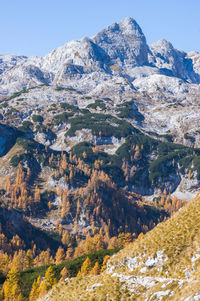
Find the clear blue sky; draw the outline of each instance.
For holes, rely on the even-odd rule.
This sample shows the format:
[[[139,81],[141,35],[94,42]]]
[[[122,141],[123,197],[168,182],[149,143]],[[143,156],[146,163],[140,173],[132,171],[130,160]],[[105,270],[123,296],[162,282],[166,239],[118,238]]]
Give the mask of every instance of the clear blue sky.
[[[169,40],[177,48],[186,51],[196,50],[200,52],[200,0],[101,0],[97,1],[93,0],[0,0],[0,54],[4,54],[9,53],[13,54],[36,55],[42,56],[57,47],[73,39],[79,39],[85,36],[92,36],[111,23],[121,20],[128,16],[133,17],[141,27],[146,37],[149,44],[163,38]]]

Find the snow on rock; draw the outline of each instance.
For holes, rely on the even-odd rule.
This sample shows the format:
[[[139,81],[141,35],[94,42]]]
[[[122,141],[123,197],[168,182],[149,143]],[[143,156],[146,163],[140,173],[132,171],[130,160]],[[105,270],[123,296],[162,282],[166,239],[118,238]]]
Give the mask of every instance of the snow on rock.
[[[140,269],[140,273],[146,273],[148,271],[147,267],[144,267]]]
[[[184,301],[196,301],[200,300],[200,292],[198,292],[194,295],[196,296],[191,296],[187,297]]]
[[[176,49],[173,46],[170,42],[165,40],[166,39],[162,39],[150,46],[150,47],[155,59],[156,60],[155,65],[163,71],[165,75],[171,75],[184,79],[190,80],[190,81],[195,83],[199,83],[199,76],[193,72],[192,67],[193,63],[189,56],[184,52]]]
[[[115,268],[115,266],[111,264],[110,264],[109,260],[107,263],[107,267],[105,272],[108,274],[114,273],[113,272]],[[111,257],[113,258],[116,256],[114,255]]]
[[[169,283],[169,281],[177,281],[177,279],[166,278],[162,277],[140,276],[135,276],[133,275],[129,276],[122,274],[117,273],[113,273],[112,276],[113,277],[118,277],[119,281],[124,283],[125,286],[132,292],[136,292],[138,287],[141,286],[142,286],[146,289],[148,289],[154,286],[159,283]],[[170,293],[170,292],[171,291],[167,292]]]
[[[175,192],[171,195],[176,197],[179,199],[185,199],[189,201],[190,200],[194,198],[195,198],[197,189],[194,188],[199,186],[199,182],[197,178],[195,172],[191,178],[192,179],[188,179],[188,176],[185,176],[181,175],[181,179],[180,183],[177,188]]]
[[[63,205],[62,204],[62,201],[60,197],[58,196],[55,198],[54,205],[59,206]]]
[[[164,288],[173,283],[173,280],[171,280],[163,284],[162,285],[161,287]]]
[[[129,257],[126,258],[126,262],[125,263],[129,269],[131,271],[132,271],[137,268],[141,265],[141,262],[138,260],[142,257],[139,255],[138,255],[134,257],[133,258]]]
[[[200,53],[199,53],[195,51],[191,51],[193,52],[189,52],[186,57],[187,59],[191,59],[193,64],[193,69],[198,76],[200,77]]]
[[[152,296],[151,294],[151,299],[149,300],[154,300],[159,301],[163,300],[163,296],[168,296],[169,295],[171,291],[169,290],[165,290],[167,291],[161,291],[155,292]]]
[[[63,151],[67,149],[65,141],[65,136],[66,130],[62,130],[57,133],[57,137],[54,142],[51,146],[51,149],[59,151]]]
[[[21,64],[27,60],[27,57],[26,56],[14,55],[0,55],[0,74],[4,72],[4,71],[13,67],[19,64]]]
[[[145,37],[141,29],[135,20],[129,17],[118,23],[114,23],[103,30],[93,37],[93,41],[98,45],[105,51],[112,61],[112,63],[117,65],[121,67],[126,64],[132,66],[137,65],[148,64],[148,48]]]
[[[157,280],[156,280],[152,277],[141,277],[131,276],[127,276],[123,274],[114,273],[113,272],[112,277],[118,277],[120,282],[124,282],[129,289],[130,291],[134,292],[136,290],[137,286],[141,285],[142,286],[146,288],[150,288],[154,286],[156,284]]]
[[[120,139],[119,139],[113,136],[109,137],[102,137],[92,136],[91,141],[92,142],[96,144],[97,145],[113,145],[117,148],[126,140],[122,138]]]
[[[85,140],[90,140],[88,141],[92,140],[92,137],[91,130],[86,128],[82,128],[81,130],[78,130],[75,132],[75,136],[71,137],[67,136],[67,140],[68,138],[71,142],[75,143],[78,143]]]
[[[49,81],[50,76],[48,73],[44,73],[41,69],[36,66],[32,65],[25,66],[21,65],[18,65],[10,69],[5,70],[0,76],[1,92],[8,94],[14,93],[16,91],[20,91],[24,89],[25,87],[28,88],[43,84],[47,84]]]
[[[126,257],[124,261],[122,265],[126,265],[128,267],[129,271],[133,272],[136,269],[142,265],[143,265],[140,270],[141,273],[145,273],[148,271],[148,267],[150,268],[159,266],[161,265],[168,260],[167,256],[165,255],[163,250],[159,250],[161,251],[157,251],[155,258],[154,258],[150,256],[144,261],[145,254],[139,254],[133,257]],[[108,273],[109,273],[113,272],[116,267],[114,266],[110,266],[108,269]],[[117,267],[119,267],[118,265]]]
[[[195,85],[191,85],[184,83],[183,79],[171,77],[160,74],[152,74],[147,77],[137,78],[133,81],[133,85],[140,91],[142,91],[155,92],[160,90],[164,92],[166,91],[172,95],[180,94],[184,94],[188,92],[190,88],[194,86],[195,89]]]
[[[68,184],[67,185],[64,179],[65,178],[60,178],[58,181],[53,179],[52,177],[51,177],[48,182],[48,186],[54,188],[58,187],[58,186],[63,188],[67,188],[66,187],[68,188]]]
[[[154,267],[156,267],[162,264],[168,260],[167,256],[162,253],[164,252],[162,249],[161,251],[157,251],[156,256],[155,258],[151,257],[152,256],[148,257],[149,258],[145,261],[144,265],[151,268]]]
[[[191,259],[191,260],[193,263],[200,258],[200,254],[195,254]]]
[[[92,285],[92,288],[87,287],[86,290],[87,291],[95,291],[96,289],[97,288],[101,286],[103,286],[103,284],[101,283],[95,283],[96,284]]]
[[[103,286],[103,284],[101,283],[96,283],[92,286],[92,290],[94,290],[98,287]]]
[[[193,296],[194,300],[195,301],[200,300],[200,292],[196,293],[194,297]]]
[[[200,87],[197,75],[200,75],[200,54],[193,52],[187,54],[174,48],[167,40],[160,40],[149,48],[144,35],[141,29],[133,18],[126,19],[112,24],[98,33],[93,37],[70,42],[54,50],[43,58],[8,55],[0,55],[0,99],[4,99],[6,94],[10,95],[14,92],[34,86],[34,89],[24,90],[20,96],[12,98],[7,108],[2,105],[0,118],[7,122],[6,115],[11,108],[18,108],[17,116],[21,122],[25,120],[31,121],[31,114],[37,114],[40,110],[45,112],[44,117],[46,124],[53,119],[54,113],[51,106],[55,105],[58,109],[61,102],[77,105],[81,108],[86,108],[88,104],[97,99],[110,99],[107,105],[106,114],[116,114],[116,106],[134,98],[135,110],[141,113],[144,118],[139,125],[134,118],[130,122],[145,133],[153,132],[157,135],[164,135],[169,134],[173,137],[173,141],[193,147],[195,142],[200,147],[199,116],[200,112],[199,99]],[[69,151],[73,145],[82,141],[87,141],[98,144],[100,149],[112,155],[125,140],[114,137],[104,137],[100,138],[93,136],[89,129],[84,129],[76,132],[74,137],[64,137],[70,126],[68,123],[52,127],[55,135],[51,137],[41,133],[35,134],[37,140],[42,143],[51,146],[52,150]],[[178,173],[174,173],[171,178],[165,179],[167,191],[172,192],[179,198],[192,199],[200,184],[195,175],[189,180]],[[133,187],[139,193],[148,195],[156,193],[156,189],[146,190]],[[183,137],[186,132],[194,138],[194,142],[189,141]],[[5,145],[4,136],[2,136],[0,142],[2,146],[0,153]]]
[[[48,146],[50,145],[50,141],[48,140],[47,139],[47,138],[45,133],[37,133],[35,136],[35,140],[38,141],[38,142]]]
[[[8,94],[41,84],[59,84],[72,87],[89,92],[93,91],[99,93],[111,86],[112,90],[117,89],[119,94],[126,90],[130,90],[134,91],[136,88],[142,91],[155,91],[159,89],[170,92],[172,94],[183,94],[192,89],[193,85],[188,83],[200,84],[200,54],[193,52],[187,54],[174,48],[171,43],[163,39],[155,43],[149,48],[141,28],[133,18],[128,17],[121,21],[112,24],[101,31],[91,38],[86,37],[79,40],[74,40],[59,47],[52,51],[43,58],[37,57],[29,57],[13,55],[0,55],[0,72],[1,94]],[[120,86],[114,88],[115,83],[122,82]],[[187,79],[188,84],[184,83]]]

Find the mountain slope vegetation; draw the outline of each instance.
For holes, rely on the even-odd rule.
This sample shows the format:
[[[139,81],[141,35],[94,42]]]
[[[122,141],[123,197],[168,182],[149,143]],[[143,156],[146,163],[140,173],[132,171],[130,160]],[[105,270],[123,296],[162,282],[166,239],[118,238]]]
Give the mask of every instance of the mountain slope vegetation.
[[[200,274],[200,229],[199,225],[200,203],[200,199],[198,196],[173,216],[165,222],[161,223],[151,231],[137,239],[135,242],[130,244],[110,259],[107,265],[107,270],[98,276],[79,276],[75,278],[68,279],[57,286],[45,297],[40,300],[56,300],[56,296],[61,300],[162,300],[198,300],[199,296]]]
[[[197,237],[198,229],[191,223],[198,222],[192,207],[194,202],[198,208],[198,198],[190,204],[192,218],[189,223],[188,209],[179,210],[198,193],[200,185],[200,133],[199,128],[200,54],[196,52],[188,53],[175,49],[171,43],[163,39],[149,46],[142,30],[135,20],[129,17],[105,28],[93,37],[70,42],[54,50],[42,58],[10,55],[0,55],[0,283],[3,287],[1,291],[5,300],[22,301],[24,297],[33,301],[51,289],[60,278],[59,289],[66,284],[67,296],[73,300],[79,299],[79,292],[85,300],[97,297],[123,299],[141,299],[145,296],[150,299],[177,298],[181,287],[187,291],[188,279],[192,280],[190,284],[195,288],[195,271],[199,256]],[[103,255],[125,248],[109,262],[106,272],[107,257]],[[180,215],[185,212],[185,225]],[[126,257],[126,252],[130,253],[130,258]],[[167,223],[156,226],[169,219]],[[96,252],[95,256],[86,255]]]

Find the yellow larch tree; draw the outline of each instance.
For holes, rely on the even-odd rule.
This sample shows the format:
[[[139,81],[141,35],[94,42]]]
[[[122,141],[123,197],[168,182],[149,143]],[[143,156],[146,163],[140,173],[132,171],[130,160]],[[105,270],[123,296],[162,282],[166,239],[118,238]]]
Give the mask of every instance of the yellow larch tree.
[[[81,269],[78,274],[78,276],[83,275],[85,275],[89,274],[90,270],[91,272],[92,267],[92,263],[90,259],[89,258],[88,256],[87,258],[83,263]]]
[[[21,289],[19,285],[19,275],[16,268],[14,267],[9,271],[6,282],[4,284],[3,290],[4,296],[4,300],[7,301],[23,301],[24,299],[24,298],[22,294]]]

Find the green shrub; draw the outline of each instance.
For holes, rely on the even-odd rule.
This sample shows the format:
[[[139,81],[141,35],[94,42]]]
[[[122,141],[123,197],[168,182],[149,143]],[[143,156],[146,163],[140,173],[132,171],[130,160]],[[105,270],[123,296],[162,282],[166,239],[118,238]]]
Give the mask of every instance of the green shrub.
[[[88,105],[87,108],[97,109],[98,106],[101,110],[105,110],[106,108],[106,107],[105,103],[101,100],[97,99],[94,103]]]
[[[5,100],[0,106],[0,108],[4,108],[8,107],[8,104]]]
[[[118,252],[120,250],[118,249],[113,249],[109,250],[106,250],[96,251],[92,253],[85,255],[82,256],[70,261],[64,262],[58,265],[53,265],[56,272],[56,276],[58,281],[61,277],[60,273],[63,268],[66,267],[70,273],[70,277],[75,277],[77,274],[86,258],[89,257],[92,262],[93,267],[97,260],[101,267],[104,257],[107,255],[112,255]],[[32,286],[33,282],[38,278],[38,276],[44,277],[46,271],[50,265],[45,265],[47,266],[42,266],[34,268],[28,269],[22,272],[20,272],[20,280],[23,293],[25,300],[29,300],[28,299]]]
[[[56,125],[57,123],[57,125],[62,123],[66,123],[67,122],[69,117],[73,116],[73,113],[69,113],[65,112],[64,113],[57,115],[54,116],[54,120],[53,120]]]
[[[32,115],[32,118],[33,122],[41,122],[39,123],[43,122],[43,117],[40,115]]]
[[[85,161],[89,163],[93,163],[96,158],[95,154],[93,153],[92,148],[94,145],[88,142],[82,142],[78,144],[77,144],[73,147],[72,147],[71,151],[72,155],[76,155],[77,157],[85,160]],[[85,159],[83,158],[83,154],[84,152],[86,153],[86,157]]]
[[[195,157],[193,161],[194,166],[192,170],[195,171],[197,171],[197,179],[200,180],[200,158],[199,157]]]
[[[184,134],[184,139],[189,140],[192,142],[196,141],[194,140],[196,139],[187,133]]]
[[[34,124],[30,121],[24,121],[23,124],[23,126],[28,127],[30,127]]]
[[[125,137],[132,134],[135,130],[133,126],[129,123],[125,121],[120,120],[110,115],[102,114],[96,114],[86,113],[86,114],[78,116],[75,117],[69,120],[70,124],[71,124],[71,128],[67,131],[66,136],[74,136],[76,131],[78,130],[82,130],[83,128],[87,129],[91,129],[93,135],[99,136],[100,135],[103,137],[111,137],[113,136],[118,138]]]
[[[166,142],[162,142],[160,143],[159,143],[158,147],[158,151],[159,155],[166,155],[170,153],[171,152],[173,152],[179,150],[188,150],[189,152],[189,148],[185,147],[184,145],[172,143]]]
[[[75,113],[80,111],[80,110],[77,106],[62,102],[61,104],[60,102],[60,107],[64,110],[65,110]]]
[[[45,126],[41,124],[38,124],[36,127],[36,132],[42,133],[46,133],[47,132]]]
[[[25,161],[26,160],[26,156],[27,155],[23,154],[18,156],[16,155],[15,155],[11,158],[10,163],[13,167],[17,167],[19,163]]]
[[[11,107],[9,111],[6,111],[8,112],[4,115],[7,116],[12,115],[14,113],[20,112],[18,110],[12,107],[12,109]]]
[[[37,146],[37,143],[34,141],[26,139],[19,137],[18,137],[16,142],[17,142],[18,145],[22,146],[25,150],[29,151],[33,151],[33,148],[34,150]]]
[[[57,91],[64,91],[62,90],[70,91],[74,91],[76,90],[72,88],[60,87],[62,86],[58,86],[54,89]]]
[[[22,132],[26,132],[24,133],[29,132],[31,131],[31,128],[33,125],[31,121],[24,121],[22,124],[22,126],[18,127],[18,130]]]
[[[19,92],[14,93],[8,100],[9,101],[10,100],[18,97],[25,93],[27,93],[27,90],[23,89],[25,90],[23,90]]]
[[[120,118],[129,118],[134,119],[138,121],[140,121],[144,120],[144,119],[143,115],[139,112],[137,108],[134,104],[134,101],[128,101],[130,102],[126,102],[118,106],[117,111],[120,112],[116,115]]]

